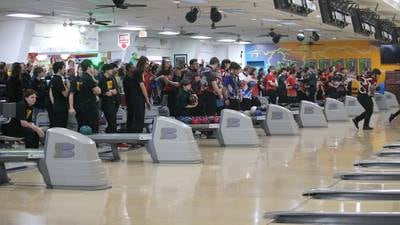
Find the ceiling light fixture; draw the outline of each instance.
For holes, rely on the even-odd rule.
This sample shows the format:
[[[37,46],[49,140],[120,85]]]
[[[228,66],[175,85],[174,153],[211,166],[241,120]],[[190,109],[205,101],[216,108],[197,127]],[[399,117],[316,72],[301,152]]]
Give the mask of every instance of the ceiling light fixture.
[[[253,21],[254,21],[258,20],[255,18],[250,19]]]
[[[196,39],[205,40],[210,39],[213,37],[198,35],[194,36],[191,36],[191,38]]]
[[[221,21],[222,17],[221,11],[220,13],[217,8],[218,7],[211,7],[210,18],[212,22],[217,23],[220,21]]]
[[[77,25],[88,25],[89,23],[89,22],[81,20],[75,20],[71,21],[72,24]]]
[[[179,34],[179,32],[171,31],[161,31],[163,32],[158,32],[158,34],[170,36],[175,36]]]
[[[251,44],[251,42],[249,41],[240,41],[238,42],[234,42],[237,44],[243,44],[243,45],[247,44]]]
[[[194,7],[186,14],[185,18],[189,23],[193,23],[197,20],[197,16],[199,12],[199,9],[195,7]]]
[[[142,27],[126,26],[128,27],[124,27],[118,28],[122,30],[137,31],[141,31],[146,29]]]
[[[24,13],[10,13],[5,16],[11,17],[24,18],[39,18],[44,16],[38,14]]]
[[[301,32],[297,34],[297,40],[301,42],[304,41],[305,37],[304,33],[302,32]]]
[[[218,42],[231,43],[235,42],[237,40],[231,39],[221,39],[219,40],[218,41]]]
[[[312,34],[311,38],[313,39],[311,40],[318,41],[320,40],[320,34],[315,31],[313,31]]]
[[[280,41],[281,37],[282,36],[278,34],[272,37],[272,39],[273,43],[278,44]]]
[[[85,26],[80,26],[79,29],[80,33],[85,33],[86,31],[86,30]]]

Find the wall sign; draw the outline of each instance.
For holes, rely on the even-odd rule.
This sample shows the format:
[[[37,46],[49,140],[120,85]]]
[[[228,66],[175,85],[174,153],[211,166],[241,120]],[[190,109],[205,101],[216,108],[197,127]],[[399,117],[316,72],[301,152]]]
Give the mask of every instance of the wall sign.
[[[122,33],[118,34],[118,45],[121,49],[126,50],[130,45],[130,34],[128,33]]]

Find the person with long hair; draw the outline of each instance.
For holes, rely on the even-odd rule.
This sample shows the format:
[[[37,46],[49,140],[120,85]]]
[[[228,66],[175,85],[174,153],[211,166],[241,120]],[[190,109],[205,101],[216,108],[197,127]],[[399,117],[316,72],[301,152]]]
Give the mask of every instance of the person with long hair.
[[[170,116],[175,116],[175,112],[176,98],[177,96],[179,83],[180,79],[178,80],[177,80],[173,69],[172,68],[171,63],[169,59],[163,59],[162,63],[161,68],[157,76],[163,83],[162,88],[162,96],[168,97],[167,98],[167,105],[170,111]]]
[[[7,69],[7,64],[4,62],[0,62],[0,84],[6,84],[8,78]]]
[[[40,112],[44,112],[46,109],[45,105],[45,101],[48,96],[48,92],[46,87],[45,76],[45,72],[43,68],[43,67],[38,66],[33,69],[33,78],[31,83],[31,87],[36,93],[37,98],[34,107],[34,118],[36,118],[36,115]]]
[[[22,76],[22,69],[21,64],[16,62],[12,64],[11,76],[8,79],[6,85],[6,98],[7,98],[9,102],[18,102],[22,100],[23,98]]]
[[[128,115],[127,116],[127,132],[134,133],[142,133],[144,128],[145,106],[146,105],[148,109],[151,109],[150,101],[148,97],[146,88],[144,83],[143,78],[145,71],[149,65],[149,61],[147,57],[143,56],[139,58],[135,70],[132,64],[127,64],[126,67],[128,72],[123,81],[123,84],[126,98]]]

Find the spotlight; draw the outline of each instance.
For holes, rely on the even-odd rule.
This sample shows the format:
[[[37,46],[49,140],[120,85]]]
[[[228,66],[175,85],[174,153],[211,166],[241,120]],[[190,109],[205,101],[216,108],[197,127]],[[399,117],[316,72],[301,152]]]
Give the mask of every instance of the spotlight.
[[[278,44],[281,38],[281,35],[277,34],[273,36],[272,39],[273,43]]]
[[[211,10],[210,14],[210,18],[212,22],[216,23],[220,21],[221,21],[222,17],[222,15],[218,10],[216,7],[212,7]]]
[[[320,34],[319,34],[315,31],[313,31],[312,34],[311,38],[313,39],[311,40],[318,41],[320,40]]]
[[[194,23],[197,19],[197,15],[199,11],[196,7],[194,8],[193,8],[187,13],[185,17],[188,22],[190,23]]]
[[[297,40],[301,42],[304,41],[305,37],[304,33],[302,32],[301,32],[297,34]]]

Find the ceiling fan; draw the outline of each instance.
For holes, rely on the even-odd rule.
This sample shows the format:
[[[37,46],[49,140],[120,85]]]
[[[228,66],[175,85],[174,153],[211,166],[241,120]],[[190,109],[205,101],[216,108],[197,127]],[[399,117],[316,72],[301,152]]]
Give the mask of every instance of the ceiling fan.
[[[226,28],[236,27],[236,25],[221,25],[217,26],[214,22],[211,24],[211,29]]]
[[[99,21],[93,17],[93,12],[88,12],[89,16],[86,20],[89,24],[90,25],[100,25],[107,26],[111,24],[109,23],[113,23],[113,21],[107,20],[105,20]]]
[[[183,27],[182,25],[180,28],[180,30],[178,36],[191,36],[199,34],[200,33],[192,32],[186,32]]]
[[[290,37],[287,35],[279,34],[273,31],[275,30],[272,28],[271,28],[269,33],[265,34],[258,35],[257,37],[273,37],[277,36],[284,37]]]
[[[240,44],[247,43],[252,43],[252,41],[248,40],[244,40],[239,36],[241,35],[238,35],[236,41],[234,43]]]
[[[125,0],[112,0],[114,4],[115,5],[96,5],[97,9],[106,8],[111,8],[128,9],[130,7],[147,7],[147,5],[145,4],[133,4],[125,3]]]

